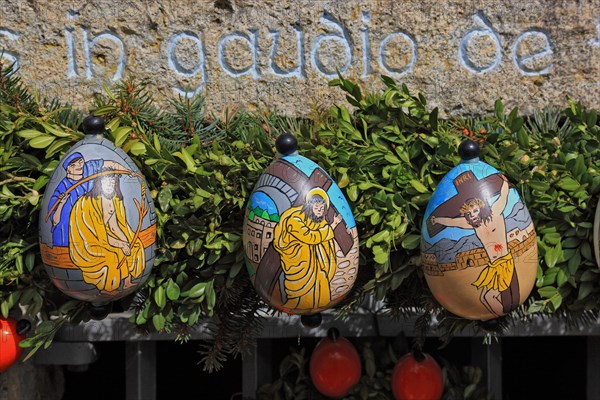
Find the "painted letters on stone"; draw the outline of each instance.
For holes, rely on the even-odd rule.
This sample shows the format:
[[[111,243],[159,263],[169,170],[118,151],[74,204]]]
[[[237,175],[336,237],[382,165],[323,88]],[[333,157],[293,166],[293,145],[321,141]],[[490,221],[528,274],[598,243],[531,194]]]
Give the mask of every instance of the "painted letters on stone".
[[[178,2],[145,2],[138,0],[115,3],[97,0],[64,4],[9,2],[3,9],[5,18],[0,21],[0,60],[6,66],[14,63],[25,82],[46,98],[60,98],[79,108],[88,108],[93,93],[101,92],[104,85],[110,88],[123,78],[132,77],[146,81],[161,106],[167,106],[172,96],[205,96],[208,111],[214,112],[243,103],[252,109],[271,109],[293,115],[308,116],[314,103],[326,97],[334,102],[344,101],[344,92],[326,84],[340,73],[347,79],[356,81],[368,92],[385,88],[379,76],[386,75],[425,95],[444,114],[480,114],[493,110],[495,99],[500,98],[528,112],[542,107],[563,108],[565,90],[588,108],[597,108],[598,72],[593,66],[598,64],[600,41],[600,23],[597,2],[585,2],[576,7],[563,3],[549,5],[541,1],[520,3],[496,1],[481,4],[444,1],[404,2],[346,2],[342,3],[278,1],[265,9],[254,2],[226,2],[232,6],[220,7],[221,2],[200,1],[193,7],[181,7]]]

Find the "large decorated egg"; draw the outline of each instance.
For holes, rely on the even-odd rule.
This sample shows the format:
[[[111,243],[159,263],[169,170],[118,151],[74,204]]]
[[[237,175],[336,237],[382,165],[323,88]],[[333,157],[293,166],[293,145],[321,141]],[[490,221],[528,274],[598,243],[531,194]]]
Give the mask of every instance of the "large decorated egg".
[[[265,301],[277,309],[292,314],[315,314],[340,302],[352,288],[357,275],[359,258],[357,228],[349,205],[339,187],[320,166],[295,152],[297,141],[293,135],[281,135],[275,144],[282,156],[276,159],[261,175],[250,196],[243,223],[243,242],[246,265],[255,288]]]
[[[146,182],[133,161],[110,141],[102,136],[105,130],[103,119],[89,115],[84,121],[83,125],[86,136],[66,152],[47,185],[41,209],[39,230],[41,256],[47,272],[55,285],[64,293],[74,298],[100,305],[123,297],[135,291],[150,275],[156,244],[156,215]]]
[[[462,161],[443,178],[434,192],[426,209],[422,227],[421,260],[427,283],[434,296],[445,309],[459,316],[474,320],[487,320],[507,314],[524,302],[531,292],[536,276],[538,261],[536,235],[530,214],[515,189],[510,186],[507,180],[498,170],[479,160],[479,146],[474,142],[469,140],[461,143],[459,150]]]

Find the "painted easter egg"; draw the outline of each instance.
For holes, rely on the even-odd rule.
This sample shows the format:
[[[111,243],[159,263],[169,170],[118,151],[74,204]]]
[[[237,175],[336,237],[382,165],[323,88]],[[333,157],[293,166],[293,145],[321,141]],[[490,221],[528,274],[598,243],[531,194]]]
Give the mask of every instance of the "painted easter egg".
[[[10,317],[6,319],[0,317],[0,373],[4,372],[18,361],[24,349],[18,346],[20,342],[25,339],[25,333],[30,329],[31,325],[28,320],[24,320],[17,321]]]
[[[86,136],[65,153],[47,185],[40,213],[39,230],[41,256],[47,272],[54,284],[64,293],[74,298],[100,305],[119,299],[135,291],[149,276],[153,262],[156,244],[156,215],[146,182],[133,161],[110,141],[102,136],[105,130],[103,118],[90,116],[84,120],[83,127]]]
[[[354,283],[358,268],[359,257],[357,228],[349,205],[338,186],[321,167],[296,152],[296,137],[285,134],[276,139],[276,147],[281,155],[260,176],[251,194],[246,208],[243,225],[243,240],[245,260],[254,287],[264,300],[277,309],[292,314],[312,315],[336,305],[347,295]]]
[[[426,209],[422,227],[421,250],[421,260],[427,283],[434,296],[443,307],[454,314],[468,319],[485,321],[507,314],[525,301],[533,288],[538,264],[536,233],[528,210],[515,189],[510,186],[506,178],[493,167],[479,160],[479,145],[468,139],[458,147],[462,161],[442,179],[434,192]]]

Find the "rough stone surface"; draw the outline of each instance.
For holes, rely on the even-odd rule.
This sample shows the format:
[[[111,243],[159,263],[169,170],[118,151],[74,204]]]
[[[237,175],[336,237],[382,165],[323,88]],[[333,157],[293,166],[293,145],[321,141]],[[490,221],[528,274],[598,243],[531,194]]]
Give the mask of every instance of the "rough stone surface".
[[[64,392],[64,374],[61,366],[47,366],[37,365],[30,361],[24,362],[19,362],[0,375],[0,400],[59,400],[63,398]]]
[[[17,60],[24,80],[42,94],[68,101],[85,110],[93,94],[125,77],[147,78],[161,104],[178,93],[205,95],[210,110],[220,113],[225,107],[267,108],[291,115],[309,115],[312,110],[345,99],[340,90],[327,85],[338,69],[346,77],[359,81],[366,91],[381,89],[380,74],[389,75],[415,92],[425,93],[431,106],[438,106],[443,113],[471,115],[490,111],[498,98],[527,112],[542,107],[565,107],[567,95],[590,107],[599,108],[600,101],[600,0],[564,1],[547,0],[517,1],[391,1],[386,0],[352,1],[285,0],[269,1],[245,0],[164,0],[159,2],[136,0],[118,2],[106,0],[48,2],[44,0],[0,0],[0,48],[5,50],[4,57]]]

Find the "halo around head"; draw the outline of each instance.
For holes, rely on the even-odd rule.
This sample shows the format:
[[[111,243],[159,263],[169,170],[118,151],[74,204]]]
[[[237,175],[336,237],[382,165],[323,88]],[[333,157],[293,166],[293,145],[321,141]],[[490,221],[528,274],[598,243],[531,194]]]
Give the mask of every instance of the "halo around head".
[[[329,208],[330,200],[329,202],[329,197],[326,192],[322,188],[318,187],[316,187],[307,192],[307,193],[305,197],[305,203],[307,203],[310,199],[316,195],[320,196],[324,199],[326,203],[326,207]]]

